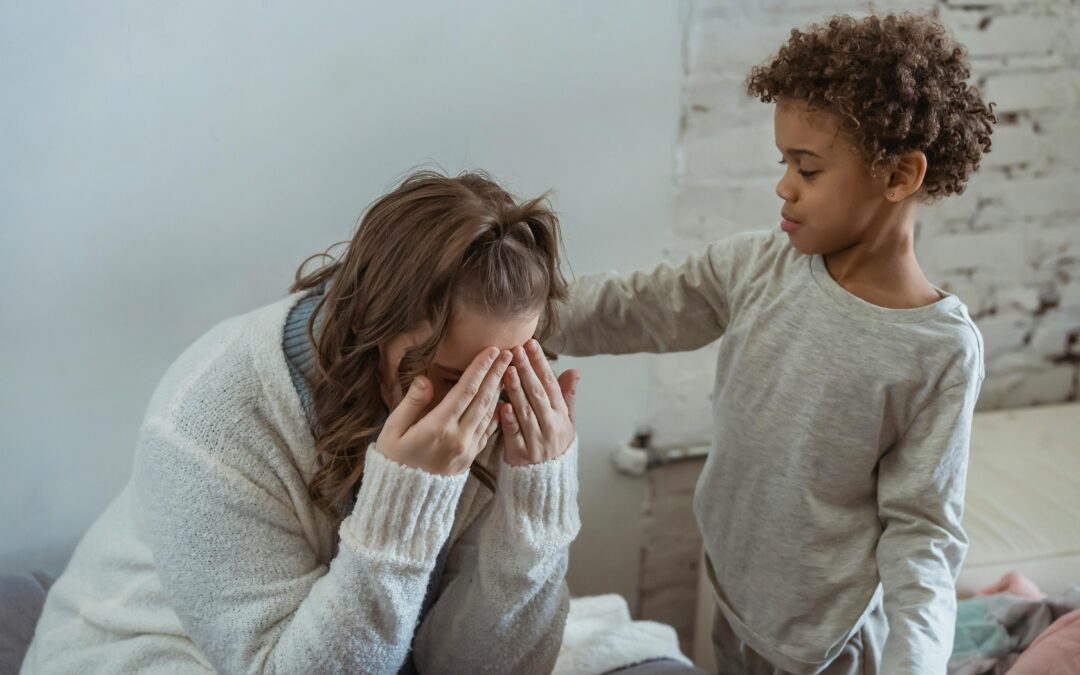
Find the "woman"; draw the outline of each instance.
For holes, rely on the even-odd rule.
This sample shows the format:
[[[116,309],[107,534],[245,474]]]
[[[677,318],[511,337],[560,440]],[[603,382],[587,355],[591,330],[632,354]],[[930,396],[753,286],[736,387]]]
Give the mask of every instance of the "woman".
[[[22,673],[214,672],[239,673],[549,672],[558,652],[568,604],[564,581],[568,547],[579,528],[573,400],[578,375],[570,370],[557,380],[534,339],[540,315],[566,294],[558,263],[559,223],[540,198],[519,203],[486,176],[471,172],[455,178],[420,171],[370,207],[341,259],[298,279],[290,298],[217,326],[185,352],[166,374],[152,399],[142,428],[130,483],[84,538],[49,596]]]

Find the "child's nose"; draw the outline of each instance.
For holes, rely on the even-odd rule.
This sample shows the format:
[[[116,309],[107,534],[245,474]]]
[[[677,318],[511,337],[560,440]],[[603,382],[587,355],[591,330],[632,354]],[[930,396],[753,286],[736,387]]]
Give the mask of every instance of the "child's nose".
[[[796,201],[797,194],[792,186],[787,173],[785,173],[776,186],[776,195],[786,202],[793,203]]]

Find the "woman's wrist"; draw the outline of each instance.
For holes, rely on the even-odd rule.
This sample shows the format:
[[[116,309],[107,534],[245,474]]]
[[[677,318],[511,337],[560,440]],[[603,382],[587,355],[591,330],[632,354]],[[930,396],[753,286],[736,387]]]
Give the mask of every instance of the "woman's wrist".
[[[499,473],[496,491],[496,497],[508,520],[513,523],[512,530],[540,547],[563,546],[573,540],[580,528],[580,520],[577,501],[578,491],[577,459],[578,444],[576,436],[565,452],[557,457],[538,463],[512,467],[503,460]]]
[[[467,472],[447,476],[435,474],[399,463],[382,455],[372,444],[366,452],[363,478],[353,511],[341,526],[341,542],[356,551],[373,550],[419,562],[432,563],[445,542],[453,523],[457,502],[468,476]]]

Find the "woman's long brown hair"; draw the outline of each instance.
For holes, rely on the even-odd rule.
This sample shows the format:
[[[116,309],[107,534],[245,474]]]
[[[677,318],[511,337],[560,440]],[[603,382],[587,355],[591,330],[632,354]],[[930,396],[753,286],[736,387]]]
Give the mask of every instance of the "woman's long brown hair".
[[[559,266],[560,233],[558,220],[544,196],[520,202],[485,174],[471,171],[452,178],[430,170],[412,173],[368,208],[345,252],[336,260],[327,253],[312,256],[299,268],[292,292],[319,288],[325,291],[308,324],[308,336],[314,346],[318,372],[312,388],[316,463],[308,488],[311,498],[323,511],[340,518],[346,497],[356,494],[362,480],[365,450],[376,437],[388,411],[380,393],[378,346],[426,321],[434,331],[429,339],[405,353],[397,375],[403,390],[427,367],[449,326],[455,301],[499,320],[541,309],[546,317],[538,337],[542,341],[554,330],[552,304],[566,297],[566,283]],[[493,490],[492,474],[486,468],[474,463],[472,473]],[[323,255],[333,261],[310,273],[303,272],[309,260]]]

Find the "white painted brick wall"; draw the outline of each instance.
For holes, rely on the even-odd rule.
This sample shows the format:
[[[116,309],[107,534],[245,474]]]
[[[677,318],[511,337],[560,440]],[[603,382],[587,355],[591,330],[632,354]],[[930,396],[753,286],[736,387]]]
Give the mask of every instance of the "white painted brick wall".
[[[973,76],[1000,113],[992,150],[964,193],[925,210],[919,227],[918,252],[929,275],[937,283],[962,296],[980,327],[987,344],[987,378],[979,407],[986,409],[1077,399],[1080,364],[1080,4],[1074,0],[923,0],[874,2],[875,11],[933,11],[971,51]],[[870,4],[817,0],[698,0],[688,9],[682,125],[677,154],[678,194],[666,257],[675,262],[708,242],[740,231],[774,227],[779,203],[774,190],[780,172],[772,137],[771,108],[746,96],[744,80],[749,68],[769,57],[794,27],[838,13],[865,15]],[[657,357],[653,373],[655,442],[663,444],[700,442],[708,438],[715,346],[691,354]]]

